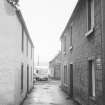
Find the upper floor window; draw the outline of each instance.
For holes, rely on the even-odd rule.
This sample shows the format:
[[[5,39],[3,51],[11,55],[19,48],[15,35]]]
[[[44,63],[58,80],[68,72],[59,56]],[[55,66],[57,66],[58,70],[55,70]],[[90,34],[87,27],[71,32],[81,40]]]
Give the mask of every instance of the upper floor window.
[[[27,52],[26,50],[27,54],[28,57],[28,36],[27,39],[27,46],[26,44],[27,48],[26,46],[27,50],[26,48]]]
[[[64,36],[64,54],[66,54],[66,36]]]
[[[88,31],[92,29],[93,29],[94,25],[94,0],[88,0]]]
[[[22,40],[21,49],[23,53],[24,50],[24,31],[22,26]]]
[[[32,58],[32,51],[33,49],[31,45],[31,47],[31,60]]]
[[[73,47],[72,46],[72,32],[73,32],[72,28],[72,24],[71,23],[70,30],[70,45],[69,50],[71,51]]]
[[[72,27],[71,25],[71,30],[70,41],[70,46],[72,46]]]

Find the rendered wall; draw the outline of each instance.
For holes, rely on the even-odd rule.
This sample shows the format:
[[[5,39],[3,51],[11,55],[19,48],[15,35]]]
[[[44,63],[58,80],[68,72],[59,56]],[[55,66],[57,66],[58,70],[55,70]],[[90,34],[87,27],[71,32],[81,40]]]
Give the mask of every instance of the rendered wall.
[[[32,59],[28,58],[25,54],[26,52],[23,53],[21,50],[22,38],[22,25],[19,20],[16,14],[16,12],[15,8],[11,7],[11,5],[6,2],[8,1],[4,0],[0,0],[0,104],[5,105],[19,105],[21,101],[22,101],[25,96],[27,92],[27,65],[29,65],[29,90],[32,88],[33,84],[33,82],[31,68],[31,66],[33,71],[33,57]],[[23,92],[21,92],[21,64],[24,64],[24,77],[23,75],[24,81]],[[24,48],[26,48],[26,44],[24,44]],[[30,51],[30,47],[29,45],[29,49]],[[23,42],[26,43],[26,41]]]

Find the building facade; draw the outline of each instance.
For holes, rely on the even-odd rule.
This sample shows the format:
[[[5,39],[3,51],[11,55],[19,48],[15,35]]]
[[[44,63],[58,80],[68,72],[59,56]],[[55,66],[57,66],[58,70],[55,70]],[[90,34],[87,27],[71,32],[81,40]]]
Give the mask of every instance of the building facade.
[[[51,78],[54,79],[60,80],[61,78],[61,52],[59,52],[52,61],[49,62],[49,66],[50,74]]]
[[[62,89],[65,91],[78,102],[84,105],[104,105],[105,101],[105,1],[103,0],[78,0],[77,4],[61,36],[61,40],[62,58],[62,68],[61,73]]]
[[[25,23],[22,15],[19,9],[9,3],[8,0],[0,0],[0,104],[3,105],[19,105],[23,100],[29,91],[32,89],[33,85],[33,78],[34,60],[34,46],[30,37]]]

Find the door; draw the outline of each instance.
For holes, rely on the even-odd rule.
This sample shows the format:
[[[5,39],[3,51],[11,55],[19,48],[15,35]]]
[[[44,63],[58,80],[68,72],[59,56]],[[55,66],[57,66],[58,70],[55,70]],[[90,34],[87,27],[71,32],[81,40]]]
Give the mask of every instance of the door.
[[[70,97],[73,97],[73,64],[70,64]]]
[[[27,66],[27,92],[29,92],[29,66]]]
[[[89,96],[94,97],[95,97],[96,93],[95,92],[95,65],[93,60],[89,60],[89,91],[88,89],[89,93]]]

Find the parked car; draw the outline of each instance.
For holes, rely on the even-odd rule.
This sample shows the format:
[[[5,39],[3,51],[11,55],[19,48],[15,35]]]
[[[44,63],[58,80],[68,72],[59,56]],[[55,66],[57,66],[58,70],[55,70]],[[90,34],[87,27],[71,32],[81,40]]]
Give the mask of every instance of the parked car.
[[[39,66],[37,66],[35,70],[36,71],[35,75],[36,73],[36,80],[42,81],[40,80],[46,80],[47,81],[49,77],[49,71],[47,67]]]
[[[48,79],[48,75],[46,74],[37,74],[36,79],[36,80],[40,81],[45,80],[47,81]]]
[[[49,75],[48,77],[48,73],[41,71],[37,73],[36,74],[36,80],[42,81],[40,80],[46,80],[47,82]]]

